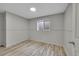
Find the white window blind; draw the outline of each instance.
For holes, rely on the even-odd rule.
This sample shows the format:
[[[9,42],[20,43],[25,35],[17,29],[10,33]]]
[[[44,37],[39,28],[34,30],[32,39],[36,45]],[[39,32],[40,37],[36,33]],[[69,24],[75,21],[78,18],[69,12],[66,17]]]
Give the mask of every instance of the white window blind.
[[[50,31],[50,22],[48,21],[41,20],[37,21],[37,31]]]

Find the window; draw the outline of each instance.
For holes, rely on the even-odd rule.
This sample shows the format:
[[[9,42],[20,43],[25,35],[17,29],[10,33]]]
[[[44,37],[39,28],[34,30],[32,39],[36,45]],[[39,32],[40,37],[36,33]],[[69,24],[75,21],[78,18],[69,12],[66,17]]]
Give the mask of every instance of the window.
[[[50,22],[49,21],[45,21],[44,24],[44,31],[50,31]]]
[[[42,20],[38,21],[37,22],[37,31],[43,31],[44,27],[44,21]]]
[[[50,31],[50,22],[48,21],[41,20],[37,21],[37,31]]]

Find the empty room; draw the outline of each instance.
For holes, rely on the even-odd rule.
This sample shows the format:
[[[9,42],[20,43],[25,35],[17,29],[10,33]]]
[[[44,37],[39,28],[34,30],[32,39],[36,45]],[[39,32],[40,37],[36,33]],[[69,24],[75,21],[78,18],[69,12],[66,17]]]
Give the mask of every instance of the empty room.
[[[79,56],[79,28],[78,24],[79,20],[78,21],[79,17],[79,4],[77,3],[0,3],[0,56]]]

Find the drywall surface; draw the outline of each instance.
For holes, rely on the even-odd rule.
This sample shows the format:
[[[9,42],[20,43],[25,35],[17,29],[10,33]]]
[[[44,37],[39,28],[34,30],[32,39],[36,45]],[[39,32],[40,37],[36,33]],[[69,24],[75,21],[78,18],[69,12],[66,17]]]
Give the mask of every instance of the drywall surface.
[[[77,16],[76,21],[76,36],[79,40],[79,4],[76,4],[76,18]]]
[[[27,20],[23,18],[8,12],[6,12],[6,47],[8,47],[16,44],[28,39],[28,21]]]
[[[0,14],[0,45],[2,45],[4,41],[4,15],[2,14]]]
[[[75,25],[75,55],[79,56],[79,3],[77,4],[76,5],[76,9],[75,18],[76,16],[75,21],[75,23],[74,21]]]
[[[63,31],[64,29],[63,25],[64,27],[64,20],[63,16],[64,18],[63,14],[55,14],[57,15],[53,15],[45,17],[41,17],[30,20],[30,21],[29,25],[30,23],[29,32],[30,39],[40,41],[54,44],[59,45],[63,45],[64,35]],[[50,21],[50,31],[48,31],[46,32],[47,31],[41,32],[42,31],[37,31],[37,21],[38,21],[41,20]]]
[[[74,48],[73,44],[68,43],[70,42],[74,42],[74,35],[73,37],[74,31],[73,26],[74,22],[73,24],[74,17],[73,14],[74,16],[73,5],[74,4],[69,4],[69,5],[64,14],[64,47],[67,54],[68,55],[74,55]]]

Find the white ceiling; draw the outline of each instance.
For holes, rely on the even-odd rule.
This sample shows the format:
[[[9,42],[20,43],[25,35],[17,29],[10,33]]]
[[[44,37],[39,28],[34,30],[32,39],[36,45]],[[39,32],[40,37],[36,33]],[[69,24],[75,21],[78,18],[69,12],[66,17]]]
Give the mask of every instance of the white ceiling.
[[[8,11],[20,16],[24,17],[28,19],[36,17],[46,16],[47,15],[51,15],[59,13],[63,13],[65,10],[68,4],[66,3],[9,3],[11,4],[7,3],[6,4],[4,3],[5,4],[0,3],[0,11],[1,13],[5,11]],[[36,8],[36,12],[31,12],[30,9],[31,7],[35,7]]]

